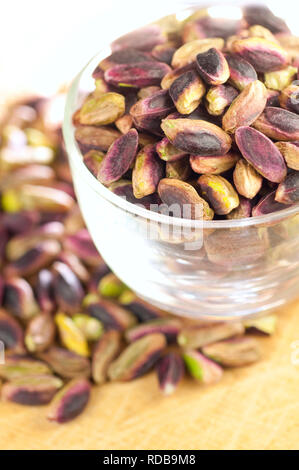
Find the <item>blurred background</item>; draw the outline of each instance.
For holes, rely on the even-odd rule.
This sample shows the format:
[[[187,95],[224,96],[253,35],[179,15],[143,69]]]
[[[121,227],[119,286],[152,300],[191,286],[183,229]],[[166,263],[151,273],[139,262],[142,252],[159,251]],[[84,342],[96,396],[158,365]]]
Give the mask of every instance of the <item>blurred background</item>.
[[[218,1],[146,0],[86,0],[82,1],[74,0],[25,0],[11,0],[2,4],[0,35],[0,102],[6,99],[8,94],[19,94],[32,91],[44,94],[50,94],[56,91],[58,86],[71,80],[95,53],[99,51],[103,44],[121,34],[173,11],[182,5],[203,5],[216,3],[226,4],[222,1]],[[267,2],[274,12],[278,11],[281,16],[288,13],[288,5],[292,5],[292,11],[296,7],[295,2],[283,1],[283,12],[281,1],[273,0]],[[261,3],[257,0],[241,2],[232,0],[228,3]],[[297,15],[291,15],[290,23],[297,24]]]

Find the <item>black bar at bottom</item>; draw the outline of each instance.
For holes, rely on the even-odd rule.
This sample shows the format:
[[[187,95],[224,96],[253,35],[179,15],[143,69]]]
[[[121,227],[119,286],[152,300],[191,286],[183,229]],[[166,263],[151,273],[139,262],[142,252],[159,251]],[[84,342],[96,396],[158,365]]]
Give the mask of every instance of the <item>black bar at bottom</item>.
[[[82,451],[29,451],[1,451],[2,457],[9,457],[10,466],[15,461],[20,459],[24,465],[28,459],[30,466],[34,468],[34,464],[39,462],[49,465],[58,465],[64,462],[67,466],[73,463],[76,465],[84,465],[84,469],[88,465],[92,464],[94,470],[99,466],[103,468],[110,466],[123,466],[127,468],[138,468],[146,466],[151,467],[165,465],[169,467],[174,465],[187,466],[201,465],[206,464],[208,465],[219,460],[221,464],[225,463],[228,464],[241,461],[243,465],[245,457],[247,465],[249,461],[260,463],[263,458],[267,459],[267,465],[269,465],[269,459],[275,453],[275,463],[279,463],[280,459],[285,465],[287,454],[292,451],[282,452],[268,451],[266,454],[263,450],[225,451],[193,450],[195,451],[175,450],[164,451],[160,450],[145,451],[139,450],[126,451],[120,450],[106,451],[102,450]]]

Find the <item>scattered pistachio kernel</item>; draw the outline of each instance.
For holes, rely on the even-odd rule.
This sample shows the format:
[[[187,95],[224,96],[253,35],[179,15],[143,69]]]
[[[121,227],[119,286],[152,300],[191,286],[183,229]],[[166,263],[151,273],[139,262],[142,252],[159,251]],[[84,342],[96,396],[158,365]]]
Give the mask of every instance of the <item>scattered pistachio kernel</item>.
[[[202,354],[196,350],[186,350],[183,354],[183,358],[187,369],[191,376],[198,381],[206,384],[210,384],[217,383],[222,377],[223,373],[223,369],[215,362],[209,359]]]
[[[108,369],[108,376],[110,380],[125,381],[131,380],[144,374],[154,366],[166,345],[166,340],[163,334],[158,333],[154,333],[145,336],[135,341],[128,346],[115,361],[111,363]]]
[[[254,338],[243,336],[245,337],[231,339],[208,345],[203,348],[203,353],[207,356],[223,366],[228,367],[241,367],[255,362],[259,360],[261,355],[261,352],[259,344]]]
[[[61,338],[62,343],[71,351],[83,356],[89,356],[89,348],[86,339],[83,334],[81,330],[71,318],[62,313],[57,313],[55,317],[55,321]]]

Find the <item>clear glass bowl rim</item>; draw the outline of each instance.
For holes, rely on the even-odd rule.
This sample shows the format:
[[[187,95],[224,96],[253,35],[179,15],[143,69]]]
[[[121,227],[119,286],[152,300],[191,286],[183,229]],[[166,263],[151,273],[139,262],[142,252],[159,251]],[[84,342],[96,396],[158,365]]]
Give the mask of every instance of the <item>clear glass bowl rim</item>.
[[[238,219],[216,220],[207,221],[203,220],[195,220],[176,218],[160,214],[129,202],[113,193],[96,179],[88,169],[83,162],[82,154],[74,136],[74,132],[75,128],[72,121],[72,116],[75,109],[77,109],[77,101],[80,88],[81,79],[87,71],[93,70],[100,61],[107,56],[107,49],[109,52],[109,43],[106,47],[102,48],[86,65],[75,78],[72,83],[67,94],[63,125],[63,135],[67,152],[72,164],[76,166],[78,170],[88,185],[101,197],[123,210],[135,216],[160,223],[167,224],[174,226],[204,229],[224,229],[257,226],[278,223],[286,219],[299,213],[299,204],[290,207],[285,209],[262,216]]]

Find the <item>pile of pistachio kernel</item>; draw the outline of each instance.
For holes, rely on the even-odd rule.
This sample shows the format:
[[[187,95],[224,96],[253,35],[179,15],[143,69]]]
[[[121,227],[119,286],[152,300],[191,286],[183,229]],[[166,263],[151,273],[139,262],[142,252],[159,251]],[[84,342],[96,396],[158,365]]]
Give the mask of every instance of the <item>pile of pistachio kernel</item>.
[[[0,173],[0,346],[4,345],[4,363],[0,363],[0,386],[2,400],[30,406],[49,404],[47,419],[60,423],[73,419],[85,409],[90,397],[92,385],[99,386],[108,381],[129,381],[155,368],[160,389],[166,395],[171,394],[187,373],[199,383],[212,384],[222,379],[224,368],[247,366],[261,357],[261,344],[252,334],[272,335],[276,327],[276,317],[272,315],[250,322],[216,323],[183,320],[142,301],[113,274],[97,252],[84,225],[74,194],[68,165],[62,143],[60,126],[49,120],[50,110],[55,107],[55,99],[36,98],[15,104],[8,109],[1,126]]]
[[[208,9],[199,10],[181,23],[173,15],[154,24],[128,34],[111,43],[112,54],[100,62],[93,73],[95,88],[74,115],[75,135],[86,165],[96,178],[116,194],[125,197],[130,202],[150,208],[150,204],[203,204],[205,220],[224,218],[232,219],[263,215],[284,209],[299,202],[299,84],[298,80],[299,52],[299,38],[292,35],[284,21],[263,6],[244,7],[242,20],[231,20],[210,17]]]

